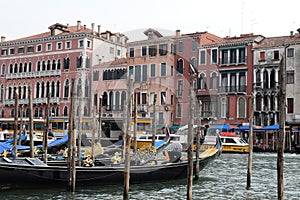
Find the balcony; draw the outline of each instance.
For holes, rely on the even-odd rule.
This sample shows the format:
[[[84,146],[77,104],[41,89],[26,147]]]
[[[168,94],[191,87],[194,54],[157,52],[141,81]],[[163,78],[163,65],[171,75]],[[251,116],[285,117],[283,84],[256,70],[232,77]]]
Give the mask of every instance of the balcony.
[[[219,87],[219,92],[222,93],[245,93],[246,91],[246,85],[242,85],[238,86],[223,86]]]
[[[137,111],[140,112],[147,112],[147,105],[145,104],[138,104],[137,107]]]
[[[30,72],[18,73],[14,73],[6,74],[6,79],[16,79],[33,78],[54,76],[60,76],[61,74],[61,70],[47,70],[49,71],[44,71]]]
[[[47,98],[34,98],[32,102],[34,104],[46,104],[47,100]],[[59,104],[60,102],[59,97],[53,97],[51,98],[50,99],[50,103],[55,104]],[[13,99],[9,100],[5,100],[4,102],[5,106],[10,106],[14,105],[15,100]],[[27,99],[21,99],[17,102],[20,104],[27,105],[29,104],[29,100]]]

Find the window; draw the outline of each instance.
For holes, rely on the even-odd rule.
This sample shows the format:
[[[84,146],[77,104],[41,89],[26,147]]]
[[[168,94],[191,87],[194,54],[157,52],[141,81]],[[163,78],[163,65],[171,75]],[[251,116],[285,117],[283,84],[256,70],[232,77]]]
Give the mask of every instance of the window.
[[[196,50],[197,45],[196,40],[192,40],[192,52],[195,52]]]
[[[141,56],[146,56],[147,54],[147,46],[142,46]]]
[[[65,47],[66,49],[70,49],[71,47],[71,41],[66,41],[65,45],[66,43]]]
[[[129,53],[129,57],[132,58],[134,57],[134,48],[130,48]]]
[[[157,53],[157,45],[152,45],[150,46],[149,47],[149,56],[151,57],[155,57]]]
[[[114,48],[112,47],[109,48],[109,53],[112,54],[114,54]]]
[[[167,44],[160,44],[159,47],[159,52],[160,56],[164,56],[167,55]]]
[[[222,59],[221,64],[228,64],[228,50],[223,50],[221,51]]]
[[[171,95],[170,98],[170,104],[173,105],[174,105],[174,95]]]
[[[294,99],[292,98],[287,98],[287,113],[290,113],[288,114],[293,113],[294,113]]]
[[[177,95],[178,97],[182,97],[183,89],[183,80],[178,80],[177,91]]]
[[[172,64],[171,66],[171,70],[170,68],[171,72],[170,70],[171,76],[174,76],[174,68]]]
[[[261,61],[265,61],[265,52],[263,51],[261,52],[260,53],[260,59],[259,60]]]
[[[149,101],[150,105],[153,105],[155,103],[156,104],[154,101],[154,100],[156,97],[154,92],[151,92],[150,95],[150,100],[149,98],[150,103]]]
[[[64,58],[64,69],[69,69],[70,65],[70,58],[68,57],[66,58]]]
[[[78,46],[79,48],[84,46],[84,41],[83,40],[79,40],[78,42]]]
[[[62,48],[62,42],[58,42],[57,45],[56,49],[59,50],[63,49]]]
[[[163,112],[159,112],[158,115],[159,115],[158,118],[158,123],[159,125],[163,125],[164,123],[164,118],[165,120],[164,113]]]
[[[166,76],[166,63],[161,63],[160,66],[161,67],[160,76]]]
[[[212,49],[212,51],[211,56],[212,56],[211,60],[212,64],[217,64],[218,62],[218,54],[217,49]]]
[[[151,64],[150,67],[150,77],[155,77],[156,75],[156,64]]]
[[[179,47],[178,52],[182,53],[184,48],[183,42],[181,40],[178,45],[179,45],[178,49]]]
[[[37,47],[36,51],[38,52],[41,52],[42,50],[42,45],[40,44],[41,45],[37,45],[36,49]]]
[[[24,52],[24,47],[19,47],[18,50],[18,54],[23,54]]]
[[[177,117],[180,118],[182,117],[182,105],[183,104],[179,103],[177,105]]]
[[[49,43],[47,44],[46,45],[46,51],[51,51],[52,49],[52,45],[53,44]]]
[[[90,48],[91,46],[91,41],[89,39],[87,42],[87,47]]]
[[[218,77],[216,72],[214,72],[211,74],[210,81],[210,89],[217,89],[218,87]]]
[[[286,83],[289,84],[294,84],[294,71],[287,71],[286,74]]]
[[[239,98],[238,101],[238,118],[245,118],[246,116],[246,100],[243,98]]]
[[[68,98],[69,96],[69,90],[70,86],[68,78],[65,83],[64,92],[64,98]]]
[[[227,116],[227,99],[225,98],[221,98],[220,103],[221,104],[220,107],[221,107],[220,112],[221,112],[220,115],[221,118],[226,118]]]
[[[2,49],[1,51],[1,55],[7,55],[7,49]]]
[[[273,52],[273,59],[275,60],[279,60],[279,52],[280,51],[276,50]]]
[[[246,53],[245,48],[242,48],[238,49],[239,54],[238,57],[238,62],[241,63],[245,63],[246,61]]]
[[[171,54],[175,55],[176,53],[176,44],[171,44]]]
[[[161,92],[161,105],[166,105],[166,92]]]
[[[230,55],[230,61],[229,59],[230,63],[231,64],[236,64],[237,62],[236,53],[236,49],[232,49],[229,51]]]
[[[294,57],[294,48],[288,48],[287,51],[287,57],[292,58],[290,57]]]
[[[147,80],[147,65],[137,65],[136,67],[135,65],[134,72],[134,81],[137,82],[146,82]]]
[[[27,49],[27,53],[31,53],[34,52],[34,47],[32,46],[28,46]]]
[[[205,52],[206,54],[205,50],[201,50],[200,53],[200,65],[205,65],[206,61],[205,63],[206,56]]]
[[[15,51],[16,50],[12,48],[10,49],[9,50],[9,55],[14,55]]]
[[[198,89],[203,90],[207,89],[206,88],[206,78],[204,73],[201,73],[198,78],[198,82],[197,86],[198,84]]]
[[[182,74],[183,74],[183,59],[178,59],[177,62],[177,73]]]
[[[93,74],[93,81],[99,81],[99,71],[94,71]]]

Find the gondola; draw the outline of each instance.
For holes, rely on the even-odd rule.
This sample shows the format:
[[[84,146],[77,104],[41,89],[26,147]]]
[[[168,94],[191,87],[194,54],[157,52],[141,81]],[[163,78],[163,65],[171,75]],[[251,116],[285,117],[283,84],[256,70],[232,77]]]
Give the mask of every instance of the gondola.
[[[53,184],[54,185],[67,185],[68,181],[68,166],[51,166],[46,164],[37,158],[20,158],[10,159],[3,156],[0,160],[0,183],[8,183],[32,185],[42,185],[44,186]],[[187,172],[188,160],[183,160],[176,163],[167,163],[155,159],[136,165],[131,165],[130,170],[130,183],[134,184],[167,181],[173,180],[182,179],[187,177]],[[117,164],[109,164],[102,166],[85,167],[83,166],[76,166],[76,185],[80,185],[84,186],[91,185],[118,185],[123,184],[124,172],[124,164],[121,163]],[[222,146],[220,139],[217,139],[215,147],[205,151],[200,156],[199,163],[201,171],[205,167],[220,155]],[[194,164],[196,164],[196,159],[194,159]]]

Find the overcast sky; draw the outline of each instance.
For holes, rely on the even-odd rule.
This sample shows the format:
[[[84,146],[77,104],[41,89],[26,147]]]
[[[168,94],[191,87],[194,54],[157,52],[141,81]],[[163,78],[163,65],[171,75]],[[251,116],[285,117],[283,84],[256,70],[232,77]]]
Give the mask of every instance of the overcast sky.
[[[230,36],[238,36],[242,33],[250,33],[261,34],[267,37],[289,35],[291,30],[295,32],[300,26],[299,8],[297,5],[297,0],[271,1],[267,0],[211,0],[207,1],[201,0],[153,0],[149,1],[141,0],[54,0],[47,1],[39,0],[1,0],[1,6],[0,35],[6,36],[6,40],[15,39],[48,31],[48,27],[55,23],[75,25],[79,19],[82,24],[86,24],[89,29],[92,23],[101,26],[102,31],[108,30],[122,33],[131,32],[137,29],[146,28],[156,28],[169,30],[175,33],[175,30],[180,29],[182,33],[189,33],[205,31],[215,34],[221,37]]]

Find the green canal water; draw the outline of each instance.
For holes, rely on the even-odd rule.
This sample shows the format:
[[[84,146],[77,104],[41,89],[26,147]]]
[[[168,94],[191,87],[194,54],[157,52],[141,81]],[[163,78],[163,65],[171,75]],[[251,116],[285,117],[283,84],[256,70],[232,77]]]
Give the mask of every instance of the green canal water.
[[[253,170],[250,189],[246,190],[246,180],[248,159],[248,155],[234,154],[223,154],[209,166],[201,172],[201,177],[199,181],[193,183],[193,199],[215,199],[220,200],[235,199],[277,199],[277,153],[253,153]],[[90,200],[98,199],[111,200],[109,199],[117,200],[123,198],[123,186],[103,186],[99,185],[87,188],[78,188],[74,195],[66,191],[66,188],[30,188],[25,185],[0,185],[0,200],[33,200],[40,199],[63,200],[71,199]],[[130,199],[142,200],[147,199],[163,200],[172,199],[186,199],[186,180],[151,184],[130,185]],[[284,187],[284,191],[285,199],[300,199],[300,155],[292,154],[285,154]]]

